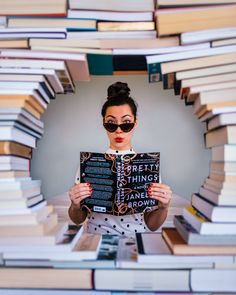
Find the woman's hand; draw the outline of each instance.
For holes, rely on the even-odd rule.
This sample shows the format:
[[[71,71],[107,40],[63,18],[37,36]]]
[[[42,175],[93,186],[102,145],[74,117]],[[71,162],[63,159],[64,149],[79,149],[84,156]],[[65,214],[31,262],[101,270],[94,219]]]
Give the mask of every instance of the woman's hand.
[[[90,197],[92,193],[92,188],[90,184],[88,183],[79,183],[75,185],[69,190],[69,196],[71,201],[74,208],[79,209],[80,209],[81,205],[81,201],[85,199],[86,198]]]
[[[148,195],[152,198],[156,200],[158,200],[158,207],[161,208],[166,208],[170,205],[169,204],[172,197],[172,192],[169,186],[165,184],[159,183],[151,183],[148,189]]]

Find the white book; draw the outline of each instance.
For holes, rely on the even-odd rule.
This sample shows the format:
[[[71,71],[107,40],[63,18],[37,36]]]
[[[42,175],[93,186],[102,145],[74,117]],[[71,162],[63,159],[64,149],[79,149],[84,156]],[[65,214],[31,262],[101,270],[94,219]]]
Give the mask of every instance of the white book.
[[[194,50],[186,52],[182,52],[174,54],[168,54],[158,55],[148,56],[146,57],[147,63],[148,64],[158,63],[171,61],[175,61],[179,60],[188,59],[196,57],[210,56],[217,55],[234,52],[236,51],[236,45],[231,45],[233,46],[228,46],[216,48],[205,48],[197,50]]]
[[[34,72],[39,73],[43,70],[54,70],[56,74],[56,78],[50,78],[52,83],[60,83],[64,93],[69,92],[74,92],[74,84],[71,77],[71,72],[70,74],[69,69],[73,69],[72,65],[63,60],[51,60],[40,59],[42,60],[34,59],[25,59],[21,58],[19,59],[0,59],[0,70],[4,69],[4,71],[10,71],[14,72],[17,71],[19,75],[22,71],[29,72],[29,74],[34,74]]]
[[[210,165],[210,171],[215,173],[226,174],[236,174],[236,162],[211,162]]]
[[[212,161],[225,162],[236,162],[236,145],[225,145],[221,146],[213,147],[211,148],[212,152]]]
[[[42,290],[38,289],[24,289],[23,294],[22,293],[22,289],[14,289],[10,288],[4,289],[6,288],[1,288],[0,291],[0,295],[52,295],[111,295],[111,291],[105,291],[87,290],[83,290],[81,291],[77,289],[78,290],[71,290],[65,289],[67,290],[57,289],[47,289]],[[45,267],[45,265],[50,267],[53,264],[50,262],[41,261],[37,260],[36,262],[32,261],[32,266],[35,266],[35,262],[38,267],[42,266]],[[9,266],[13,264],[9,264],[10,260],[5,263]],[[30,266],[30,260],[27,265],[27,263],[23,266]],[[129,295],[127,294],[120,294],[116,293],[116,295]],[[14,261],[14,266],[16,266],[15,263]],[[191,295],[189,294],[183,294],[186,295]],[[135,294],[138,295],[142,295],[140,294]],[[199,295],[203,295],[205,294],[201,294]]]
[[[192,198],[192,206],[194,207],[213,222],[236,222],[236,206],[217,206],[202,198],[198,195],[193,193]]]
[[[235,190],[236,192],[236,183],[232,182],[222,181],[218,181],[210,178],[206,178],[205,181],[205,183],[216,188],[220,190]]]
[[[10,81],[3,81],[5,82],[0,81],[0,90],[6,90],[10,89],[19,90],[29,90],[35,93],[34,94],[34,95],[39,103],[46,109],[47,108],[47,104],[50,102],[50,98],[48,94],[39,82],[28,82]],[[37,90],[40,94],[39,96],[35,90]],[[42,98],[40,97],[41,95],[42,97]]]
[[[73,10],[69,9],[68,12],[68,17],[71,18],[80,18],[100,20],[109,21],[152,21],[153,19],[153,13],[151,12],[122,12],[108,11],[88,10]]]
[[[41,185],[41,180],[30,180],[28,181],[17,181],[11,182],[11,184],[9,187],[9,183],[0,183],[0,192],[5,191],[11,190],[24,189],[36,187],[40,187]],[[4,155],[3,157],[5,157]]]
[[[31,59],[32,58],[37,58],[58,59],[77,60],[86,61],[86,56],[85,54],[65,53],[49,52],[39,51],[19,50],[2,50],[0,54],[0,56],[5,57],[12,57],[17,58],[15,57]]]
[[[42,194],[28,198],[17,199],[7,200],[7,193],[5,199],[0,198],[0,210],[8,210],[10,211],[12,209],[22,209],[31,207],[43,200],[43,196]]]
[[[43,134],[44,131],[43,126],[43,122],[34,117],[32,120],[27,117],[33,117],[30,113],[27,112],[23,109],[22,109],[17,113],[8,113],[2,114],[0,111],[0,121],[15,121],[19,122],[32,129],[41,134]],[[24,110],[24,114],[23,116],[23,112]],[[32,122],[33,121],[35,122]]]
[[[0,251],[2,252],[5,259],[47,259],[54,260],[54,257],[58,257],[70,253],[75,246],[79,240],[83,232],[83,226],[79,227],[73,234],[67,234],[70,230],[70,225],[68,229],[68,224],[64,222],[65,223],[59,224],[62,230],[58,236],[56,243],[54,237],[54,243],[41,243],[41,245],[37,244],[37,239],[35,239],[35,243],[33,243],[26,245],[22,245],[18,246],[14,245],[8,246],[0,246]]]
[[[211,130],[217,128],[221,126],[230,125],[236,125],[236,112],[232,113],[230,113],[220,114],[216,116],[215,116],[207,122],[207,126],[208,130]]]
[[[220,90],[231,89],[231,88],[235,89],[236,81],[235,77],[234,79],[232,78],[233,81],[229,81],[223,82],[225,81],[220,81],[215,83],[201,84],[203,85],[190,86],[189,89],[189,94],[191,97],[191,94],[196,94],[198,93],[211,91]],[[223,98],[224,101],[226,99],[224,98]],[[221,100],[222,101],[222,97]]]
[[[3,33],[9,33],[26,32],[61,32],[65,33],[67,32],[65,28],[56,28],[51,27],[47,28],[10,28],[0,29],[0,34]]]
[[[24,247],[26,252],[31,251],[28,249],[36,247],[39,251],[39,248],[48,247],[55,247],[58,242],[63,238],[64,238],[64,235],[68,228],[68,223],[66,222],[62,222],[64,223],[59,223],[57,224],[49,231],[44,235],[27,236],[25,235],[23,239],[22,236],[0,236],[0,248],[1,253],[4,252],[10,252],[15,250],[18,248],[20,253],[20,250],[21,252]]]
[[[208,120],[213,117],[217,115],[228,113],[236,112],[236,107],[223,107],[219,108],[214,108],[210,111],[206,112],[206,113],[198,119],[202,122],[203,122]]]
[[[227,64],[225,65],[215,66],[204,68],[189,70],[185,70],[177,72],[176,73],[176,80],[180,80],[194,78],[210,76],[219,74],[228,73],[232,73],[236,72],[236,65],[235,63],[233,64]]]
[[[1,163],[0,166],[0,171],[15,171],[13,170],[20,171],[29,171],[30,168],[29,165],[27,167],[24,163],[24,165],[17,163],[14,162],[10,163]]]
[[[163,54],[172,53],[183,52],[187,51],[200,49],[205,48],[209,48],[209,43],[205,43],[201,44],[185,46],[175,46],[171,47],[153,48],[145,48],[145,43],[143,49],[113,49],[113,55],[144,55]]]
[[[16,58],[20,58],[29,59],[30,62],[32,62],[32,59],[43,59],[50,60],[50,59],[54,60],[65,61],[67,66],[74,81],[88,81],[90,80],[88,64],[86,54],[74,53],[68,53],[44,51],[20,50],[2,50],[0,54],[0,56],[11,58],[14,58],[14,62],[16,62]],[[46,65],[45,68],[50,68],[50,67]],[[34,66],[30,65],[31,69]],[[26,68],[26,65],[22,66]],[[40,66],[41,68],[44,66]]]
[[[24,165],[29,165],[29,160],[24,158],[11,155],[10,156],[8,155],[1,155],[0,158],[0,164],[13,163],[13,162],[18,163]]]
[[[195,259],[191,260],[189,256],[187,258],[185,262],[185,256],[181,256],[183,259],[179,261],[180,257],[176,258],[177,256],[172,255],[168,249],[167,252],[168,253],[157,253],[163,245],[158,245],[156,249],[156,256],[152,262],[148,261],[141,261],[142,254],[137,253],[138,249],[137,248],[136,241],[127,238],[123,238],[119,240],[119,245],[116,263],[116,268],[129,269],[157,269],[157,264],[159,269],[185,269],[197,267],[202,268],[210,268],[214,266],[213,262],[212,257],[208,259],[199,260]],[[224,261],[225,256],[223,257],[217,256],[220,262]],[[232,262],[232,257],[227,257],[226,260]],[[155,233],[158,238],[162,233]],[[176,257],[172,259],[169,259],[169,256]],[[165,243],[165,250],[168,247]]]
[[[45,111],[47,108],[47,104],[48,106],[49,101],[46,103],[39,93],[37,93],[36,88],[27,88],[27,85],[23,86],[15,85],[18,86],[19,86],[19,88],[11,87],[9,83],[7,84],[6,82],[5,86],[0,87],[0,95],[14,95],[12,94],[19,95],[24,95],[33,96],[37,101],[43,108]],[[38,87],[42,88],[39,84]]]
[[[55,97],[55,93],[49,82],[47,80],[45,76],[37,74],[39,75],[33,74],[35,75],[24,74],[18,75],[20,74],[2,74],[0,71],[0,81],[7,81],[11,82],[11,81],[30,82],[37,82],[41,83],[46,90],[48,92],[49,92],[52,97]]]
[[[29,38],[39,37],[42,38],[58,38],[65,39],[67,33],[66,28],[53,28],[49,27],[51,28],[0,28],[0,39]]]
[[[235,45],[236,43],[236,38],[230,38],[228,39],[216,40],[211,42],[211,46],[214,47],[222,46]]]
[[[236,223],[234,222],[229,223],[223,222],[212,222],[203,215],[198,211],[192,207],[185,207],[183,211],[183,215],[185,220],[189,223],[197,230],[199,234],[213,235],[218,234],[236,234]]]
[[[182,33],[180,38],[181,42],[182,45],[187,44],[200,43],[214,40],[225,39],[229,38],[236,37],[236,27],[228,27],[226,28],[220,28],[207,30],[203,30],[191,32],[186,32]]]
[[[0,118],[3,120],[17,120],[26,122],[26,119],[29,125],[29,122],[35,126],[37,126],[41,129],[45,128],[44,127],[44,122],[43,122],[35,117],[27,111],[25,109],[18,107],[3,107],[5,108],[0,108]]]
[[[26,76],[26,75],[32,79],[33,79],[34,75],[42,75],[46,77],[51,85],[55,92],[56,93],[63,93],[64,91],[63,87],[59,79],[55,70],[53,69],[43,69],[31,68],[33,69],[27,68],[28,69],[22,68],[0,68],[0,74],[14,74],[20,76],[18,77]]]
[[[12,226],[37,225],[40,223],[44,222],[47,218],[53,211],[51,206],[45,206],[41,208],[39,208],[30,214],[24,214],[16,215],[16,214],[0,215],[0,226]]]
[[[10,184],[11,182],[18,181],[29,181],[33,179],[30,177],[19,177],[15,178],[17,177],[2,178],[0,176],[0,183],[3,183],[8,182]],[[9,200],[8,196],[7,197]]]
[[[217,205],[228,206],[236,206],[236,200],[235,195],[220,194],[207,189],[205,187],[201,186],[199,190],[199,194],[204,198]]]
[[[29,208],[21,209],[2,210],[0,210],[0,216],[13,215],[29,215],[33,213],[46,206],[47,204],[47,202],[45,201],[43,201]]]
[[[209,190],[218,194],[226,195],[230,197],[235,196],[235,189],[227,189],[214,186],[209,183],[205,182],[203,183],[203,187]]]
[[[40,139],[42,137],[43,131],[43,130],[36,127],[35,126],[34,130],[33,130],[27,126],[25,126],[19,122],[15,121],[0,121],[0,127],[5,127],[5,126],[14,128],[13,127],[25,132],[30,135],[34,136],[35,138]]]
[[[161,234],[153,233],[136,233],[137,248],[137,257],[138,263],[144,263],[155,266],[165,263],[173,264],[173,267],[179,268],[182,263],[186,265],[189,264],[189,268],[201,267],[201,263],[204,268],[204,264],[213,264],[217,262],[233,263],[233,256],[212,256],[196,255],[192,256],[186,255],[182,255],[180,256],[172,254],[167,245]]]
[[[7,23],[7,17],[5,16],[0,16],[0,27],[2,28],[6,27]]]
[[[129,12],[136,11],[153,11],[154,9],[154,2],[151,0],[139,0],[138,2],[135,0],[120,0],[118,6],[116,0],[100,0],[99,2],[92,0],[82,0],[78,1],[74,0],[69,0],[69,8],[74,9],[83,10],[90,9],[99,10],[106,11],[104,10],[113,11],[125,11]]]
[[[0,140],[3,141],[15,141],[23,144],[30,147],[35,148],[36,146],[36,138],[14,127],[10,127],[4,126],[6,127],[1,126],[3,127],[0,127]]]
[[[96,290],[105,290],[136,291],[169,291],[182,292],[186,291],[190,291],[189,284],[189,270],[170,270],[154,269],[156,270],[148,269],[95,269],[94,274],[94,284]],[[171,278],[171,282],[167,278]]]
[[[9,190],[1,192],[0,193],[0,201],[2,198],[6,198],[6,195],[8,199],[26,198],[28,198],[37,195],[41,193],[40,188],[40,186],[36,186],[34,187],[23,189]],[[6,214],[10,212],[7,211],[5,212],[1,212],[2,215],[2,213]]]
[[[65,62],[60,60],[41,60],[33,59],[22,58],[18,59],[0,59],[0,67],[3,68],[15,69],[20,68],[25,68],[25,70],[32,69],[46,69],[63,70],[65,67]]]
[[[192,269],[190,272],[190,283],[192,291],[197,292],[206,292],[204,291],[213,292],[231,292],[235,293],[236,291],[236,269]]]
[[[89,40],[98,39],[155,39],[156,37],[156,31],[134,31],[114,32],[101,32],[95,31],[97,32],[68,32],[67,35],[67,39],[71,39],[86,40],[91,39]]]
[[[226,101],[232,101],[232,102],[236,100],[236,83],[232,83],[231,87],[226,89],[215,89],[208,91],[203,91],[196,95],[193,106],[193,112],[196,113],[200,110],[202,106],[207,104],[222,103]]]
[[[87,260],[96,260],[97,258],[102,239],[102,235],[98,234],[94,235],[96,234],[83,233],[71,251],[62,255],[60,253],[56,255],[56,252],[53,256],[53,260],[60,261],[67,261],[67,262],[71,261],[71,262]]]

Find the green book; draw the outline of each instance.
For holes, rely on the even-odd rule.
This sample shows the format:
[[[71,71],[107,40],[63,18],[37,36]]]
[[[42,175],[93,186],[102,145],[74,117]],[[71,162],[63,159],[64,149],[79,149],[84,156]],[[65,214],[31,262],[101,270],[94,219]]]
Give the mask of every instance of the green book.
[[[91,75],[113,75],[113,61],[112,54],[89,54],[91,53],[87,54],[87,58],[89,67],[89,71]]]

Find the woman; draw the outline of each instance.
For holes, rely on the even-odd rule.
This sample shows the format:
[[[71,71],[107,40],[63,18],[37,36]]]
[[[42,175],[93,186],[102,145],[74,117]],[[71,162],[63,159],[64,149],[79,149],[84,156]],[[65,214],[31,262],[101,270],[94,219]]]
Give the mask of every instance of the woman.
[[[115,216],[101,213],[89,212],[81,210],[81,201],[91,196],[92,192],[92,188],[89,183],[78,183],[70,189],[69,194],[71,201],[71,205],[69,209],[69,215],[72,221],[79,225],[88,218],[86,225],[88,232],[95,233],[106,233],[117,234],[125,236],[129,236],[133,235],[137,232],[154,231],[158,229],[162,225],[166,218],[169,204],[172,196],[172,192],[169,186],[161,183],[152,183],[148,189],[148,193],[151,198],[158,200],[158,206],[144,212],[122,216]],[[131,139],[138,124],[137,113],[137,107],[135,102],[130,96],[130,90],[127,83],[117,82],[109,86],[107,100],[104,104],[102,109],[103,125],[106,130],[110,145],[106,153],[111,154],[126,154],[135,153],[132,147]]]

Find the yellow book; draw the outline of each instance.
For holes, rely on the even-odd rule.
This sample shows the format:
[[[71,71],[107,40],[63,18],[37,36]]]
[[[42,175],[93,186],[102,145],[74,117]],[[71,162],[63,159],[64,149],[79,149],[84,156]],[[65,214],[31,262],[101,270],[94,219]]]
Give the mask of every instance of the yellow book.
[[[132,31],[155,30],[155,24],[154,22],[150,22],[146,21],[148,22],[98,22],[97,28],[98,26],[98,31]]]

